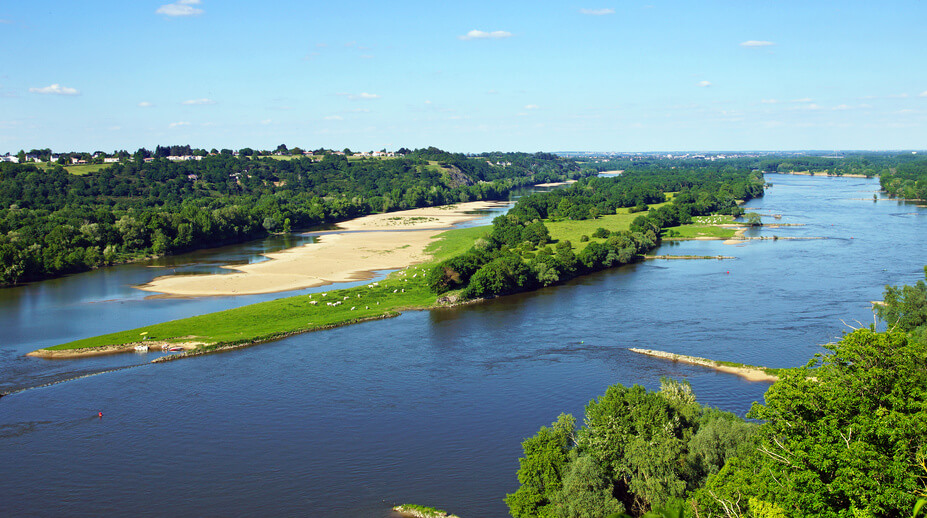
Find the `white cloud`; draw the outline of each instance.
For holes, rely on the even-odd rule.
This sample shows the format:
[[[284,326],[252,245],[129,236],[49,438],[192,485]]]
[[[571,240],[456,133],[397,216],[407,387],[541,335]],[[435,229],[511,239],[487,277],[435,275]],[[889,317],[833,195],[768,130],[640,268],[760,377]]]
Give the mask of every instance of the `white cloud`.
[[[761,102],[761,104],[775,104],[779,102],[777,99],[763,99],[759,102]]]
[[[748,40],[738,44],[743,47],[748,47],[752,48],[773,46],[776,44],[770,41],[756,40]]]
[[[200,99],[195,99],[187,100],[182,102],[183,105],[211,105],[216,104],[216,101],[206,98],[202,98]]]
[[[465,35],[457,37],[462,40],[483,39],[498,39],[511,37],[512,33],[505,31],[496,31],[488,32],[477,30],[471,30]]]
[[[191,6],[201,4],[200,0],[178,0],[177,2],[160,6],[156,11],[157,14],[161,14],[172,17],[192,16],[202,14],[203,10]]]
[[[593,9],[582,8],[579,12],[585,15],[598,16],[614,14],[615,10],[611,8],[607,8]]]
[[[525,106],[524,105],[524,109],[531,110],[535,110],[539,108],[539,106],[534,104],[529,104]]]
[[[192,123],[189,122],[181,121],[179,122],[173,122],[169,124],[169,127],[172,128],[184,126],[188,126]]]
[[[137,104],[138,107],[143,107],[143,108],[147,107],[151,107],[154,105],[150,102],[146,101],[142,101]]]
[[[338,121],[339,120],[343,120],[343,117],[342,117],[338,115],[330,115],[323,118],[326,120],[334,120]]]
[[[265,119],[259,122],[262,125],[269,125],[274,122],[273,121],[272,119]]]
[[[925,92],[922,92],[917,96],[922,97],[927,97],[927,91],[923,91]]]
[[[852,108],[849,105],[845,104],[841,104],[834,107],[833,110],[839,110],[837,111],[848,110]]]
[[[38,88],[29,88],[29,92],[43,94],[66,95],[80,95],[79,91],[73,88],[61,86],[60,84],[53,84],[49,86]]]
[[[901,93],[899,94],[893,94],[888,96],[888,98],[893,98],[902,99],[907,98],[910,96],[906,93]]]
[[[706,80],[702,80],[704,81],[699,81],[697,84],[697,86],[702,87],[708,87],[712,86],[712,83]]]
[[[357,99],[366,100],[379,99],[381,96],[377,94],[374,94],[366,92],[362,92],[358,94],[354,94],[342,92],[336,94],[338,95],[346,97],[351,100],[359,100]]]

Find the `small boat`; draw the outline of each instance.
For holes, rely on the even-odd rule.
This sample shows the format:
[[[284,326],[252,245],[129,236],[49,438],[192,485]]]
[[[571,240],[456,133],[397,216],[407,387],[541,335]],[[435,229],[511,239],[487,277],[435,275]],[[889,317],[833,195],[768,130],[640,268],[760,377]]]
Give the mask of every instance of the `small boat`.
[[[135,345],[134,348],[135,352],[140,352],[147,353],[149,350],[149,346],[140,344],[139,345]]]
[[[171,352],[177,352],[184,351],[184,348],[180,346],[169,346],[167,350]]]

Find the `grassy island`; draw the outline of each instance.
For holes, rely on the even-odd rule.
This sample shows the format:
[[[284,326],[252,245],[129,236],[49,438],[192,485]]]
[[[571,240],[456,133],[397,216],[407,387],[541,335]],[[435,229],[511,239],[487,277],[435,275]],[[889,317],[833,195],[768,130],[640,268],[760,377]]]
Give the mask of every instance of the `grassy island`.
[[[554,285],[580,275],[640,260],[659,243],[661,233],[674,233],[688,224],[708,232],[720,225],[732,223],[734,217],[716,215],[716,211],[731,211],[738,208],[728,192],[735,186],[746,197],[762,193],[762,182],[753,175],[723,175],[697,172],[686,175],[625,175],[610,179],[596,178],[580,181],[563,190],[525,197],[505,216],[496,217],[492,226],[451,230],[440,233],[424,251],[427,261],[407,266],[384,279],[361,286],[290,297],[69,342],[30,353],[42,357],[72,357],[130,351],[138,345],[181,347],[187,351],[158,361],[257,344],[296,334],[396,316],[402,311],[435,308]],[[707,217],[693,220],[698,213]]]

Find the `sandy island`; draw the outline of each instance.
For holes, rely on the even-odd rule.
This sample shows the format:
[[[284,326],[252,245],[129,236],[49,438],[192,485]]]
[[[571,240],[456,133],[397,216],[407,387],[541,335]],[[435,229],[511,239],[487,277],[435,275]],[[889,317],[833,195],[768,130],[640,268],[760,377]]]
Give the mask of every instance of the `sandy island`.
[[[668,360],[706,367],[718,371],[737,375],[749,381],[775,382],[779,379],[777,375],[770,374],[761,367],[743,365],[739,366],[725,365],[719,362],[709,359],[677,354],[649,349],[629,348],[628,350],[636,353]]]
[[[470,202],[446,206],[416,209],[371,215],[340,223],[336,226],[347,231],[363,231],[319,235],[315,243],[265,255],[271,260],[247,265],[223,266],[234,271],[228,274],[194,275],[174,275],[158,277],[147,284],[136,287],[142,290],[174,296],[222,296],[260,294],[301,289],[339,282],[365,280],[373,277],[372,271],[403,268],[430,259],[424,251],[435,236],[455,224],[482,217],[476,211],[505,206],[509,202]]]

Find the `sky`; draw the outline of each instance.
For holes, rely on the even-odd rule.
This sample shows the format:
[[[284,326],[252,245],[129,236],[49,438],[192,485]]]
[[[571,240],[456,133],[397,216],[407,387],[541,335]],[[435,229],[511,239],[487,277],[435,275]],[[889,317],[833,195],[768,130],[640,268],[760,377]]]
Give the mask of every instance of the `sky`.
[[[508,151],[857,150],[920,149],[927,147],[927,76],[923,30],[927,1],[904,1],[673,1],[661,0],[585,1],[302,1],[166,0],[28,1],[0,0],[0,153],[49,147],[56,151],[108,151],[177,144],[206,148],[274,149],[278,145],[363,151],[434,146],[455,152]]]

